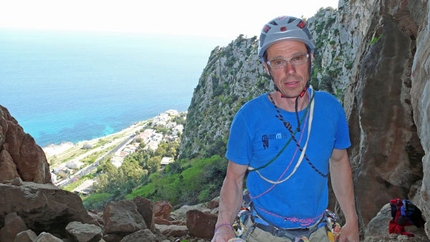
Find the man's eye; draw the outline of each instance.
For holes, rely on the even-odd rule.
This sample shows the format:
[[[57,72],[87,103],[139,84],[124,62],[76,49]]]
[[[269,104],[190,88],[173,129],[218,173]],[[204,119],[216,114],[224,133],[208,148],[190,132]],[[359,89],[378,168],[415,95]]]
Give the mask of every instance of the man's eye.
[[[300,56],[296,56],[292,58],[292,61],[300,61],[304,59],[304,55],[298,55]]]
[[[273,61],[274,65],[281,66],[285,64],[285,61],[280,59],[281,60],[275,60]]]

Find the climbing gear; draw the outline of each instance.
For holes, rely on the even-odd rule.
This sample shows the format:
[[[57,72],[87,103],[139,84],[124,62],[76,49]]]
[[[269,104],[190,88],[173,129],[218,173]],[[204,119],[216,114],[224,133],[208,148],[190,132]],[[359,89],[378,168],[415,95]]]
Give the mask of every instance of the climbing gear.
[[[326,222],[327,234],[330,242],[336,242],[341,233],[341,227],[339,223],[337,222],[338,218],[336,214],[328,209],[327,208],[325,214]]]
[[[325,216],[322,216],[315,224],[311,226],[306,228],[302,228],[286,229],[279,228],[270,223],[266,221],[267,225],[265,224],[260,223],[256,222],[256,218],[258,218],[264,220],[257,214],[255,214],[255,215],[251,217],[252,221],[253,222],[255,227],[260,229],[273,235],[277,237],[284,237],[289,239],[293,241],[305,241],[303,242],[309,241],[311,234],[318,230],[321,226],[320,225],[325,222]]]
[[[313,94],[310,101],[311,103],[311,114],[309,123],[308,136],[306,143],[303,149],[302,149],[300,144],[295,137],[295,132],[292,131],[292,126],[289,122],[285,121],[285,120],[276,104],[271,96],[269,96],[278,114],[276,117],[283,123],[285,127],[290,133],[293,140],[296,144],[298,148],[302,153],[301,154],[301,159],[305,158],[309,165],[320,175],[325,178],[329,177],[328,176],[328,172],[327,174],[323,174],[320,170],[315,167],[306,155],[305,153],[307,146],[310,134],[312,123],[311,124],[313,117],[313,108],[314,104],[313,99]],[[302,160],[299,160],[298,164],[295,166],[297,167],[299,166]],[[312,92],[313,93],[313,88],[312,90],[311,88]]]
[[[397,198],[390,200],[390,204],[392,219],[389,223],[388,228],[389,226],[389,233],[400,234],[409,236],[414,237],[412,233],[405,231],[405,226],[415,225],[417,227],[423,227],[426,222],[422,216],[422,212],[409,200],[405,199]]]
[[[270,161],[265,165],[257,168],[257,169],[250,166],[248,166],[248,171],[254,171],[264,180],[272,184],[278,184],[282,183],[286,181],[296,172],[298,168],[301,164],[304,158],[305,158],[311,167],[319,174],[325,178],[328,177],[328,173],[324,174],[319,170],[315,167],[306,155],[306,151],[311,131],[313,118],[315,101],[314,100],[314,93],[313,89],[309,89],[312,91],[310,101],[310,114],[308,124],[308,130],[306,142],[303,148],[300,146],[300,142],[294,137],[296,132],[292,131],[292,125],[285,120],[280,112],[280,111],[274,102],[270,94],[269,93],[269,97],[276,110],[278,114],[276,117],[283,123],[286,128],[290,133],[292,140],[296,143],[297,147],[301,152],[301,154],[296,165],[291,173],[287,177],[282,180],[275,181],[268,178],[264,176],[257,170],[267,166],[268,164],[272,163],[275,159],[279,157],[280,153],[277,154],[274,159]],[[283,152],[286,146],[285,147],[279,152]],[[286,145],[288,145],[290,141],[288,141]]]
[[[242,206],[233,224],[233,227],[237,238],[241,238],[246,240],[255,229],[258,228],[275,236],[280,237],[285,237],[293,241],[299,241],[308,242],[311,235],[313,233],[322,227],[325,227],[330,242],[335,242],[340,235],[341,227],[337,221],[338,217],[335,213],[328,209],[327,208],[320,219],[313,225],[307,228],[285,229],[281,229],[266,221],[257,214],[254,208],[249,192],[245,190],[243,197],[243,201]],[[257,219],[265,221],[267,224],[258,223]]]
[[[295,40],[303,42],[308,48],[310,53],[314,53],[315,46],[312,37],[305,21],[299,18],[288,16],[281,16],[272,20],[263,27],[261,32],[259,41],[258,54],[260,58],[263,63],[265,62],[265,53],[268,47],[277,42],[283,40]]]
[[[233,228],[236,235],[236,237],[241,237],[245,234],[250,234],[248,233],[253,231],[246,230],[245,222],[251,217],[251,204],[252,204],[250,196],[248,191],[245,191],[243,196],[243,200],[242,205],[233,223]]]
[[[275,161],[283,152],[288,146],[292,140],[292,137],[290,136],[289,140],[288,140],[279,152],[269,161],[265,164],[259,167],[255,168],[250,167],[248,168],[250,171],[254,171],[259,170],[266,167]],[[305,112],[302,116],[301,120],[302,124],[303,122],[308,115],[309,107],[309,105],[308,105],[305,110]],[[263,144],[264,142],[267,148],[268,146],[268,142],[267,137],[263,137]],[[270,94],[269,93],[268,95],[271,100],[272,98]],[[294,135],[297,133],[297,129],[294,133]]]

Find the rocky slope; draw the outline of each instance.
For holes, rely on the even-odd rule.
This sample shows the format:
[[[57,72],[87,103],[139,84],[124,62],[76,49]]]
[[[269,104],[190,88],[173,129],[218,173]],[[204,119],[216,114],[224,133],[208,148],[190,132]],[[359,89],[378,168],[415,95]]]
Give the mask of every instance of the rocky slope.
[[[44,241],[107,242],[131,242],[135,241],[164,242],[184,240],[204,242],[209,241],[213,234],[213,228],[216,222],[217,200],[197,206],[185,206],[172,213],[172,207],[168,201],[153,202],[141,197],[136,197],[131,201],[116,201],[108,203],[102,212],[88,211],[84,208],[82,201],[78,195],[61,189],[51,183],[49,169],[45,154],[30,135],[26,134],[18,123],[10,114],[6,108],[0,105],[0,242],[40,242]]]

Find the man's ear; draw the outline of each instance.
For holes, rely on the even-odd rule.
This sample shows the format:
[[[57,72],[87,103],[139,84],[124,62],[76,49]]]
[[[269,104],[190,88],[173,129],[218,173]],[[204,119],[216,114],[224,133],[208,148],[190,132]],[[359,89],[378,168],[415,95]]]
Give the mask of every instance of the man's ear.
[[[270,75],[271,75],[270,70],[269,72],[269,67],[265,61],[264,63],[264,67],[265,69],[267,74]]]

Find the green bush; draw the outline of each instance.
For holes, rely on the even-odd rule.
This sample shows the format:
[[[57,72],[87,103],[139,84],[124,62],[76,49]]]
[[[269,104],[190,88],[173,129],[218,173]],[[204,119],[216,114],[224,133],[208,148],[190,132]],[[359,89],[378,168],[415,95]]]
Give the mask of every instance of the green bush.
[[[82,198],[84,207],[87,209],[92,209],[99,210],[103,209],[106,204],[110,201],[111,201],[114,195],[113,194],[105,193],[95,193],[88,196],[86,196]]]
[[[134,190],[132,193],[126,196],[127,199],[131,199],[137,196],[145,197],[153,201],[168,200],[175,208],[187,204],[194,204],[207,201],[218,195],[224,178],[227,166],[227,160],[217,155],[208,158],[195,160],[183,161],[179,162],[182,167],[174,169],[178,171],[182,171],[181,173],[171,174],[153,173],[150,177],[151,182]]]

